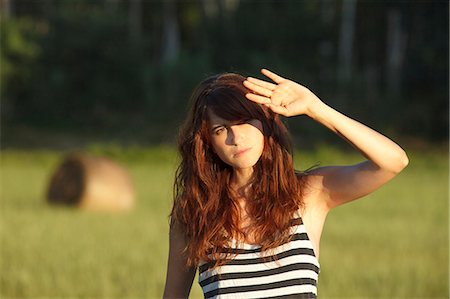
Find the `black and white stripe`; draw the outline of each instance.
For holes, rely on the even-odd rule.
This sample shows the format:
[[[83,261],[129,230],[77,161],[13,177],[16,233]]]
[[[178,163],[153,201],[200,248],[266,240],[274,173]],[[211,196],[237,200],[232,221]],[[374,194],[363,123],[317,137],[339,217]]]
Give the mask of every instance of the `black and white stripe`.
[[[232,260],[228,261],[225,265],[211,269],[212,263],[202,263],[199,267],[199,283],[203,290],[205,298],[312,298],[316,298],[317,292],[317,283],[320,266],[314,252],[313,247],[308,237],[305,227],[300,218],[296,218],[291,229],[292,238],[290,242],[270,250],[262,251],[260,246],[233,242],[228,250],[235,255]]]

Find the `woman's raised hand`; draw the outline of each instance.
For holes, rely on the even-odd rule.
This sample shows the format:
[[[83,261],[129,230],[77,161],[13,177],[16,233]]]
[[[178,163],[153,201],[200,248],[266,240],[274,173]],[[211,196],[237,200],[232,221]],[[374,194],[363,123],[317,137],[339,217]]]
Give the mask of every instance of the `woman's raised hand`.
[[[249,77],[242,83],[253,92],[245,95],[250,100],[267,106],[274,112],[283,115],[287,117],[305,114],[309,115],[314,104],[320,102],[319,98],[307,88],[295,82],[280,76],[266,69],[261,69],[262,74],[271,79],[274,83],[269,82],[255,78]]]

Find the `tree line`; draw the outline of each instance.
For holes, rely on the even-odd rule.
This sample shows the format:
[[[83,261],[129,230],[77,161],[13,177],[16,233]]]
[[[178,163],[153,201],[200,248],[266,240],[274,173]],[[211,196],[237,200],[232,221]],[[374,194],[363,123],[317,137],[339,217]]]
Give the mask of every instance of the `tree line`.
[[[174,128],[185,115],[189,93],[204,76],[218,72],[232,71],[254,76],[264,66],[307,86],[332,106],[369,124],[397,135],[414,136],[430,140],[446,140],[448,135],[448,1],[374,1],[340,0],[336,1],[202,0],[181,1],[171,0],[84,0],[74,1],[64,0],[20,1],[4,0],[1,5],[1,117],[4,130],[20,125],[47,128],[106,130],[126,130],[132,134],[147,128]],[[312,139],[321,137],[322,132],[300,122],[288,122],[293,134],[305,135]]]

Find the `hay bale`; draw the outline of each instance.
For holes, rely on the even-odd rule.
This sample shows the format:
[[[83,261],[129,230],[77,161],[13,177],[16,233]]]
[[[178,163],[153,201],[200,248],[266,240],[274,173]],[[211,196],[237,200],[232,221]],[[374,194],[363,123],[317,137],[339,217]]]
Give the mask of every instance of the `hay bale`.
[[[103,211],[117,211],[130,210],[134,205],[135,198],[135,193],[131,178],[127,170],[115,162],[109,159],[101,157],[96,157],[83,153],[74,153],[65,157],[52,176],[48,187],[47,198],[48,202],[52,204],[60,204],[78,207],[88,210]]]

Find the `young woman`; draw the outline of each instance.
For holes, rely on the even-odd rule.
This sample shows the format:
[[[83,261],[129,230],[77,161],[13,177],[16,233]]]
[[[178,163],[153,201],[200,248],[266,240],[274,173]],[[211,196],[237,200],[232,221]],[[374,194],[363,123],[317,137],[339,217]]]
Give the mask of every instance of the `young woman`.
[[[397,144],[379,133],[329,107],[304,86],[263,69],[262,73],[274,82],[232,74],[222,74],[205,79],[192,94],[192,108],[179,137],[179,150],[181,154],[181,163],[177,171],[174,192],[175,199],[171,215],[169,258],[164,298],[187,298],[197,269],[199,273],[199,282],[206,298],[316,298],[319,269],[319,243],[326,216],[332,208],[361,197],[375,190],[398,174],[409,163],[406,154]],[[287,131],[278,115],[289,117],[307,115],[345,139],[367,159],[357,165],[320,167],[304,172],[295,171]]]

